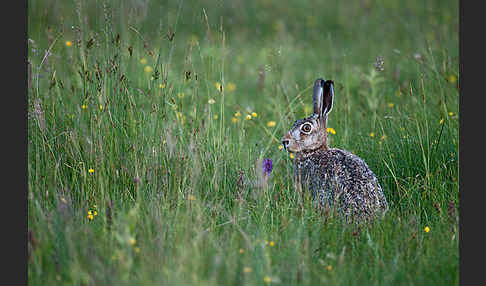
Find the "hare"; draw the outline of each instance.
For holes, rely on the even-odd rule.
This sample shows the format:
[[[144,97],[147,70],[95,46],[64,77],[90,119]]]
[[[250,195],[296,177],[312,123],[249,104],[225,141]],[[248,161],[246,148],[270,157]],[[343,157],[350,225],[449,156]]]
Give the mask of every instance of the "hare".
[[[295,154],[294,165],[294,179],[297,187],[310,190],[314,198],[318,196],[319,207],[328,208],[334,207],[347,219],[355,221],[372,220],[376,215],[385,213],[388,209],[388,204],[378,180],[363,159],[347,151],[334,148],[329,148],[327,134],[327,117],[332,109],[334,96],[334,81],[320,78],[314,82],[313,96],[314,113],[307,118],[296,120],[289,132],[282,138],[282,144],[287,151]]]

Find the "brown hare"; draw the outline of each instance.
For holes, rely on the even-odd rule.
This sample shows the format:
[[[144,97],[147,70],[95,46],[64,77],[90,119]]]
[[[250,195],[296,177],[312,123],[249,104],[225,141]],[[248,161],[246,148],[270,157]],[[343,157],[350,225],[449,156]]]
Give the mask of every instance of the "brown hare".
[[[334,96],[334,81],[319,78],[315,82],[313,92],[314,113],[307,118],[296,120],[289,132],[283,137],[282,143],[286,151],[294,153],[294,178],[297,187],[311,191],[313,197],[318,197],[319,206],[325,208],[335,207],[347,220],[360,221],[367,221],[379,214],[384,214],[388,208],[388,204],[378,180],[363,159],[347,151],[328,147],[327,122],[328,115],[332,109]]]

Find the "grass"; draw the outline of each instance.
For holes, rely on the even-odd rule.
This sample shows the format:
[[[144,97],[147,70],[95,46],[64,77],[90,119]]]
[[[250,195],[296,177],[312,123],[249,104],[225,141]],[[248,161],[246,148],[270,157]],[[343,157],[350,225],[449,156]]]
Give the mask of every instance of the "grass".
[[[29,285],[155,285],[263,285],[267,284],[396,285],[458,285],[459,244],[458,229],[459,194],[458,179],[458,1],[362,1],[357,5],[344,1],[329,6],[303,1],[235,1],[190,3],[186,1],[156,2],[31,1],[28,6],[29,67],[28,174]],[[318,76],[335,80],[337,93],[328,124],[337,132],[330,135],[330,146],[350,150],[364,159],[379,179],[391,208],[382,221],[358,227],[319,213],[310,198],[294,193],[291,158],[279,148],[280,139],[296,119],[309,115],[312,105],[312,84]],[[267,180],[260,174],[263,158],[272,158],[274,170]],[[382,72],[374,67],[379,56],[384,60]]]

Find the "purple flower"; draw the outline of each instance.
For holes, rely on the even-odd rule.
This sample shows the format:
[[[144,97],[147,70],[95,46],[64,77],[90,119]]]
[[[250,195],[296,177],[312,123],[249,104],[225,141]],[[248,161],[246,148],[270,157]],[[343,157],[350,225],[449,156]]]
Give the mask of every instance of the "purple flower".
[[[267,158],[263,161],[262,170],[264,174],[265,175],[269,175],[271,173],[273,166],[272,160],[269,158]]]

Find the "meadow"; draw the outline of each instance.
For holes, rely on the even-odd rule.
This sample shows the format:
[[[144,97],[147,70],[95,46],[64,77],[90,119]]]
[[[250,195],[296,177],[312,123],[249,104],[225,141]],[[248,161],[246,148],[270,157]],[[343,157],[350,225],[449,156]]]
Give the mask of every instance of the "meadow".
[[[175,1],[28,1],[28,195],[28,285],[459,285],[459,16],[459,1],[305,1]],[[379,179],[390,207],[384,218],[365,225],[348,224],[339,218],[319,212],[309,194],[296,192],[292,181],[292,157],[281,148],[280,140],[296,120],[312,113],[312,84],[319,77],[335,81],[335,102],[328,119],[330,146],[351,151],[364,159]],[[264,159],[272,160],[273,169],[268,177],[261,171]]]

